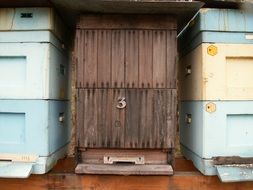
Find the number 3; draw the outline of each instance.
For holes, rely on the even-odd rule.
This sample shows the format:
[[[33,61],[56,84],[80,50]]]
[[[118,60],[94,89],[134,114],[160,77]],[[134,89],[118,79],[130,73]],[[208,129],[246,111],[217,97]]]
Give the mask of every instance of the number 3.
[[[122,109],[126,107],[126,104],[125,97],[119,97],[118,100],[118,105],[116,106],[118,109]]]

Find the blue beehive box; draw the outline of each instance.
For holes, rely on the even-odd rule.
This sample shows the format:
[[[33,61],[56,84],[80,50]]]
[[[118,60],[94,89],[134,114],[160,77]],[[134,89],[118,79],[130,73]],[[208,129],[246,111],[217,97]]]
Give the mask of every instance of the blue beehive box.
[[[202,43],[215,43],[252,44],[253,42],[253,12],[240,10],[236,9],[218,9],[202,8],[199,12],[195,18],[191,21],[189,25],[181,34],[179,38],[179,50],[181,54],[187,53]]]
[[[21,32],[1,32],[0,43],[0,99],[59,99],[64,100],[68,99],[68,59],[65,52],[62,48],[60,43],[51,32],[47,31],[31,31]]]
[[[252,169],[248,172],[250,164],[243,164],[244,159],[253,157],[253,102],[251,101],[186,101],[180,103],[180,139],[182,152],[187,158],[192,160],[195,166],[205,175],[219,175],[222,181],[226,182],[230,181],[253,180]],[[235,156],[240,158],[242,163],[235,165],[229,165],[215,164],[214,161],[216,157],[231,158]],[[228,168],[232,168],[234,171],[229,172]],[[226,176],[223,171],[226,167]],[[224,167],[222,171],[220,171],[221,167]],[[241,173],[245,169],[245,171]]]
[[[58,159],[64,157],[67,151],[67,146],[69,142],[69,135],[68,107],[68,101],[26,100],[0,100],[0,160],[8,160],[0,162],[0,177],[28,177],[31,173],[38,174],[42,174],[47,172],[54,166]]]

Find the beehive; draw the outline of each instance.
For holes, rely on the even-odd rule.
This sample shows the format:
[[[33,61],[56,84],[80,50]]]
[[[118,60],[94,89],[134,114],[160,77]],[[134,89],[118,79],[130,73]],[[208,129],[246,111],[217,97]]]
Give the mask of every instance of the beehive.
[[[253,13],[238,10],[218,9],[202,9],[186,30],[181,35],[179,41],[180,46],[179,71],[180,123],[180,139],[182,152],[185,157],[192,160],[195,166],[205,175],[218,175],[221,180],[225,182],[238,181],[246,181],[253,180],[251,164],[253,163],[253,155],[251,150],[253,147],[253,132],[252,128],[253,122],[252,112],[253,114],[252,101],[253,93],[252,89],[253,78],[251,73],[253,60],[252,55],[253,51],[252,36],[253,29],[251,24],[253,21]]]
[[[0,115],[0,177],[28,177],[31,173],[38,174],[42,174],[48,171],[56,164],[57,160],[66,155],[69,140],[68,99],[68,62],[66,46],[64,46],[66,31],[59,18],[51,8],[19,8],[15,9],[0,9]]]

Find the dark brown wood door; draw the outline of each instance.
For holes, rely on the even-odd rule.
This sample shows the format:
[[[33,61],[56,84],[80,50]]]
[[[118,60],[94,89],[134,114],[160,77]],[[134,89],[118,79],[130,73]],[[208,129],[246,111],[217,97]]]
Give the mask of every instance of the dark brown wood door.
[[[106,17],[102,19],[99,17],[93,17],[93,22],[84,18],[80,20],[79,27],[76,31],[76,41],[75,54],[77,61],[77,86],[78,90],[77,105],[77,130],[78,146],[88,148],[170,148],[174,147],[174,131],[176,124],[176,66],[175,62],[176,56],[176,33],[173,22],[162,25],[153,22],[147,21],[145,25],[140,21],[145,21],[146,17],[139,18],[139,25],[136,24],[138,21],[125,18],[120,18],[123,24],[117,23],[116,17]]]

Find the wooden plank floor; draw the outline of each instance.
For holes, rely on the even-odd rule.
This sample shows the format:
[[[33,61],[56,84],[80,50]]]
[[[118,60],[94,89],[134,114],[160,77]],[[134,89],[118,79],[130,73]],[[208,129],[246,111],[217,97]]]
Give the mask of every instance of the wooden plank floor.
[[[50,190],[121,190],[253,190],[253,182],[233,183],[221,183],[217,177],[209,177],[201,175],[193,166],[191,162],[181,158],[176,158],[176,172],[174,176],[166,177],[168,176],[121,176],[99,175],[75,175],[74,173],[75,161],[71,158],[66,158],[68,159],[61,160],[51,172],[45,175],[33,175],[26,179],[0,179],[0,190]]]

